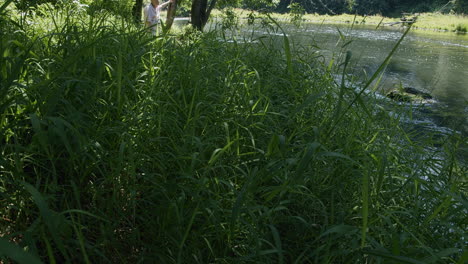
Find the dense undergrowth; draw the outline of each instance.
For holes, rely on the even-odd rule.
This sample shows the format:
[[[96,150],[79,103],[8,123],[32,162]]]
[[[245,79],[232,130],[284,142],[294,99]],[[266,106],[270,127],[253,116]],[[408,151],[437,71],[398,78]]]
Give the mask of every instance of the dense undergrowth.
[[[315,52],[315,47],[296,47],[284,36],[281,50],[273,37],[261,37],[256,42],[226,41],[217,31],[203,34],[191,32],[153,39],[130,23],[109,13],[70,9],[56,10],[43,7],[42,11],[19,19],[2,8],[0,26],[0,260],[24,263],[279,263],[463,263],[466,259],[466,168],[457,162],[456,153],[462,139],[456,134],[434,140],[413,137],[401,128],[400,121],[371,96],[363,97],[344,83],[336,83],[335,73],[344,71],[345,58],[330,68]],[[274,23],[269,25],[271,30],[278,30]]]

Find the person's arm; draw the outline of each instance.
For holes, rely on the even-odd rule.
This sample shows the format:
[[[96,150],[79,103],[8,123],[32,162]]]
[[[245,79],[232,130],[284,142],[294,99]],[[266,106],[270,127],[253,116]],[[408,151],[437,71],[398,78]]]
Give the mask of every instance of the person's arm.
[[[166,1],[166,2],[159,5],[161,9],[163,8],[170,3],[171,3],[175,0],[168,0],[170,1]]]

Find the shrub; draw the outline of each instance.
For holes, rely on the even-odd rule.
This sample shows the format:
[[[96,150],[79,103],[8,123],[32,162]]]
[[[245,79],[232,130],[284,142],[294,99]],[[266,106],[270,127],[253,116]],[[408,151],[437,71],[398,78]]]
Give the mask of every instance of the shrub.
[[[458,24],[455,28],[455,31],[460,32],[466,33],[467,31],[467,26],[462,24]]]

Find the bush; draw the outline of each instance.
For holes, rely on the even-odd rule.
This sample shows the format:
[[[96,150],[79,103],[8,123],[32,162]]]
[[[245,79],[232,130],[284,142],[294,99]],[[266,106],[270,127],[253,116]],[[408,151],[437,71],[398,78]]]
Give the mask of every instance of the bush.
[[[467,31],[467,26],[462,24],[458,24],[455,29],[455,31],[462,33],[466,33]]]

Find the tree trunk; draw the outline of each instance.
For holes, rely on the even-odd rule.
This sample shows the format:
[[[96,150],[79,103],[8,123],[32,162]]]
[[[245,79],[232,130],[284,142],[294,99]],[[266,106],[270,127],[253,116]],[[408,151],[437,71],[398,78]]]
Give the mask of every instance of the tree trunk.
[[[211,0],[210,5],[209,5],[207,10],[206,13],[204,23],[203,21],[203,26],[205,26],[208,21],[209,18],[212,10],[213,10],[216,4],[217,0]]]
[[[192,26],[201,31],[203,29],[202,24],[202,19],[203,13],[206,11],[201,7],[203,6],[203,2],[205,2],[205,7],[206,5],[207,0],[194,0],[192,1],[191,12],[191,22]]]
[[[143,0],[135,0],[134,6],[133,7],[132,12],[134,19],[135,23],[140,24],[141,22],[142,11],[143,5]]]
[[[172,26],[174,19],[176,15],[177,4],[177,0],[173,0],[173,2],[168,5],[166,21],[165,28],[166,31],[169,31]]]
[[[208,0],[193,0],[192,2],[191,13],[191,22],[192,26],[201,31],[202,31],[208,20],[211,12],[215,5],[217,1],[218,0],[211,0],[208,6]]]

